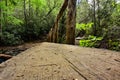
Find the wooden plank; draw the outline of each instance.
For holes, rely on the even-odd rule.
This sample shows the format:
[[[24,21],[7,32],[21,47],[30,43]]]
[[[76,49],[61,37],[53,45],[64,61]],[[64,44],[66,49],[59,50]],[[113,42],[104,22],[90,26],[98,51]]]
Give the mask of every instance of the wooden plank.
[[[48,43],[44,43],[40,44],[37,44],[39,45],[34,47],[30,49],[29,49],[22,53],[16,56],[1,64],[0,65],[0,80],[119,80],[120,78],[120,64],[118,60],[120,59],[120,52],[117,52],[100,49],[96,49],[86,48],[74,46],[60,44]]]

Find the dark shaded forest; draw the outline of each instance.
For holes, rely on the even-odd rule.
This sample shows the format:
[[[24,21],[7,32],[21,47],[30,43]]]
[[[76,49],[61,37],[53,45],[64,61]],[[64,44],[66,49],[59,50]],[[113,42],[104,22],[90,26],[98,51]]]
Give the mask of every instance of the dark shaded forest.
[[[75,0],[71,1],[67,0],[1,0],[0,3],[0,31],[0,46],[13,46],[23,44],[27,42],[39,40],[53,42],[57,43],[76,44],[80,46],[87,47],[103,48],[113,50],[120,51],[120,1],[118,0]]]

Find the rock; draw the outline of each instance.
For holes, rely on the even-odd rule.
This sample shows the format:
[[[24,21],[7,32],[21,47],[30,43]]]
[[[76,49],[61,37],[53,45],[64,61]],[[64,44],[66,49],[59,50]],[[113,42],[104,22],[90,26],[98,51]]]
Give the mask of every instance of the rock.
[[[9,59],[13,57],[11,55],[1,54],[0,53],[0,58],[2,58]]]
[[[75,45],[79,45],[79,41],[82,39],[84,39],[84,37],[76,37],[75,40]]]
[[[11,58],[12,58],[12,56],[4,54],[0,54],[0,63],[1,63]]]
[[[0,79],[1,80],[3,80],[1,76]]]
[[[114,59],[115,61],[120,62],[120,59]]]
[[[111,70],[110,66],[109,68],[105,69],[107,70]]]
[[[80,40],[84,38],[85,37],[77,37],[74,39],[79,40]]]

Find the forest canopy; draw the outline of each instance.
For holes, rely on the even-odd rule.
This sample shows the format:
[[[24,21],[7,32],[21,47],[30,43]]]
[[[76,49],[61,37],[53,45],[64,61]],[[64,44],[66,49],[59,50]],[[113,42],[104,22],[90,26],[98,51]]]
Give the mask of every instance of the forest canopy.
[[[21,44],[29,41],[40,40],[44,38],[42,37],[46,37],[53,26],[55,22],[57,16],[64,2],[64,0],[1,0],[0,3],[0,29],[0,46],[5,45],[12,45],[10,46],[17,45]],[[82,37],[82,40],[79,41],[79,45],[82,46],[90,47],[105,48],[120,51],[120,0],[76,0],[76,11],[75,33],[74,37]],[[60,19],[59,23],[58,32],[59,32],[57,42],[60,43],[66,43],[66,38],[67,24],[69,8],[69,3],[68,1],[68,6],[65,10]]]

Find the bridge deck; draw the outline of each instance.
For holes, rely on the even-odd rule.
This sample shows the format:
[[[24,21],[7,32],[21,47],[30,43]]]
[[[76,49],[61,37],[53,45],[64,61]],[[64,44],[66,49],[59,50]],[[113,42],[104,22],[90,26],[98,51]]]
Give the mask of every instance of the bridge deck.
[[[74,46],[60,44],[48,43],[41,43],[34,47],[27,50],[16,56],[1,64],[0,65],[0,80],[120,80],[120,52],[109,51],[109,50],[86,48]]]

